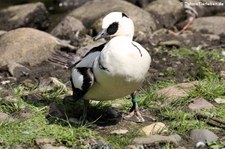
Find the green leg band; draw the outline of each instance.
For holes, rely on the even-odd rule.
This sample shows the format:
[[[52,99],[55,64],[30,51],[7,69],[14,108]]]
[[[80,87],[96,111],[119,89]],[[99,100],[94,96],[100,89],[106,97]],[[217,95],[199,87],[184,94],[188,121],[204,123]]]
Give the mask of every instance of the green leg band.
[[[138,103],[138,98],[135,98],[131,100],[135,103]]]

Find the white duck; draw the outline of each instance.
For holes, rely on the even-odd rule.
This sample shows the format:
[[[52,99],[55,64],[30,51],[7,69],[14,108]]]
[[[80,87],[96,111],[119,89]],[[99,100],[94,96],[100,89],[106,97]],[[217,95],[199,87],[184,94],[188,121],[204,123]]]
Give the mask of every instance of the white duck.
[[[137,99],[134,93],[141,85],[144,80],[150,66],[151,60],[149,53],[139,44],[136,42],[132,41],[134,32],[134,25],[132,20],[125,14],[121,12],[112,12],[104,17],[102,25],[102,31],[93,39],[97,40],[108,36],[112,37],[110,41],[92,49],[79,61],[73,66],[71,79],[73,88],[74,96],[75,100],[82,99],[85,101],[84,109],[83,114],[83,118],[87,117],[86,116],[87,110],[87,106],[90,100],[99,100],[97,101],[111,100],[129,95],[131,95],[132,99],[133,106],[130,111],[130,113],[127,117],[136,116],[141,123],[144,119],[139,112],[137,103]]]

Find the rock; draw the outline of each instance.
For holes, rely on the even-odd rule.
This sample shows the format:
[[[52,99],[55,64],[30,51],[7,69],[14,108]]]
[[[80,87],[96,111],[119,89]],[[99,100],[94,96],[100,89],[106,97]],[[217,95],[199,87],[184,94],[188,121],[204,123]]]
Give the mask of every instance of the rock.
[[[18,28],[20,29],[13,30],[8,32],[1,36],[0,37],[0,67],[9,64],[9,62],[13,60],[14,62],[21,63],[27,63],[32,66],[39,64],[43,61],[48,59],[51,54],[53,50],[57,50],[63,48],[67,48],[72,49],[73,47],[69,45],[64,43],[58,39],[51,35],[41,31],[35,29],[27,28]]]
[[[159,45],[169,47],[174,47],[179,48],[181,46],[181,42],[177,40],[170,40],[168,41],[160,42]]]
[[[111,132],[110,133],[110,134],[123,135],[129,132],[127,131],[129,130],[123,129],[117,129],[119,130],[115,130]]]
[[[67,147],[63,146],[61,146],[57,147],[50,144],[46,144],[42,146],[41,149],[67,149]]]
[[[1,112],[0,113],[0,123],[2,123],[9,119],[9,115],[5,113]]]
[[[64,89],[62,90],[66,92],[67,90],[67,89],[66,85],[59,81],[57,78],[53,77],[48,77],[50,78],[40,78],[38,89],[38,91],[43,92],[52,91],[57,89],[58,88]]]
[[[61,39],[72,40],[75,38],[78,38],[79,32],[84,31],[85,29],[84,24],[83,26],[82,22],[75,18],[70,16],[68,16],[64,18],[51,32],[51,34]]]
[[[181,2],[178,0],[166,0],[168,1],[162,0],[158,0],[151,2],[146,8],[145,6],[145,10],[151,13],[155,18],[157,23],[157,27],[160,28],[162,27],[169,28],[173,27],[184,15],[183,7],[182,2]]]
[[[36,144],[39,145],[48,144],[52,144],[56,142],[57,141],[53,138],[36,138],[35,141]]]
[[[6,33],[7,31],[0,30],[0,36]]]
[[[24,66],[18,63],[14,62],[9,62],[8,66],[7,64],[8,70],[13,77],[19,78],[23,76],[27,76],[29,75],[31,70]]]
[[[225,17],[219,16],[214,16],[212,17],[204,17],[195,19],[193,23],[190,28],[193,31],[197,32],[210,33],[218,35],[225,34],[225,30],[224,25],[225,27]]]
[[[145,149],[143,145],[129,145],[123,148],[124,149]]]
[[[1,103],[8,104],[13,104],[18,102],[18,100],[15,96],[11,95],[10,95],[3,97],[3,99],[1,101]],[[1,98],[0,97],[0,99],[1,99]]]
[[[179,142],[182,140],[181,136],[177,134],[174,134],[169,136],[175,138],[176,141]]]
[[[196,82],[191,82],[187,83],[181,83],[171,86],[164,88],[158,91],[157,92],[158,95],[160,96],[164,96],[168,101],[172,101],[182,97],[184,97],[188,95],[187,92],[192,89],[193,89]]]
[[[178,146],[178,143],[175,138],[174,138],[170,136],[155,135],[151,135],[147,137],[140,137],[136,138],[131,142],[136,145],[149,144],[147,145],[158,143],[172,143],[176,146]]]
[[[135,35],[138,36],[142,34],[144,34],[148,35],[152,33],[152,31],[156,29],[156,25],[154,20],[152,16],[147,12],[133,5],[132,4],[122,0],[110,0],[112,1],[104,0],[95,0],[88,2],[83,5],[80,7],[72,11],[69,15],[81,20],[86,27],[90,27],[95,21],[101,18],[102,18],[110,12],[115,11],[121,11],[125,13],[134,21],[135,27]],[[96,9],[96,8],[100,8],[101,9]]]
[[[7,8],[0,10],[0,15],[1,19],[0,26],[0,30],[10,30],[15,29],[21,27],[30,27],[40,29],[47,29],[48,25],[49,27],[48,13],[43,3],[39,2],[35,3],[25,4],[21,5],[11,6]]]
[[[207,142],[216,141],[218,140],[218,136],[214,133],[213,132],[206,129],[195,129],[191,131],[190,134],[191,139],[192,139],[197,142]]]
[[[163,45],[163,44],[166,46],[189,47],[189,48],[196,47],[200,47],[204,48],[216,46],[220,46],[221,44],[221,37],[218,35],[202,33],[196,32],[194,33],[190,31],[187,31],[178,36],[174,36],[174,35],[168,32],[168,30],[164,29],[159,29],[152,34],[151,41],[151,45],[155,46],[158,45]],[[167,43],[165,44],[163,43]],[[174,42],[175,41],[177,42]]]
[[[64,8],[62,9],[67,10],[74,8],[77,8],[78,7],[85,3],[86,2],[91,0],[56,0],[53,2],[56,2],[60,8]]]
[[[215,101],[215,102],[219,104],[225,104],[225,99],[223,98],[217,98],[213,100]]]
[[[142,130],[147,136],[150,135],[161,133],[167,131],[167,129],[164,123],[158,122],[151,124],[142,128]]]
[[[127,0],[127,1],[136,5],[142,8],[146,7],[148,3],[149,3],[154,0]]]
[[[197,98],[193,99],[193,103],[190,103],[188,106],[188,108],[192,111],[199,111],[203,109],[209,109],[214,108],[214,105],[213,105],[204,99],[205,98],[199,97],[195,97]]]
[[[112,145],[106,143],[102,141],[100,141],[93,139],[87,139],[89,140],[85,140],[84,143],[85,146],[82,148],[100,149],[113,149]]]

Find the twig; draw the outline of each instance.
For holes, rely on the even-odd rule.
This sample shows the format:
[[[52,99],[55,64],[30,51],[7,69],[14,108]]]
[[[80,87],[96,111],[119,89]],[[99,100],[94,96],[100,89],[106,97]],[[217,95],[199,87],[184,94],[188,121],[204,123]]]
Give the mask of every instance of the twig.
[[[196,112],[195,117],[197,117],[197,119],[205,119],[209,120],[208,123],[209,124],[213,126],[219,127],[225,129],[225,121],[224,121],[220,119],[216,118],[201,114],[202,113],[197,113]]]

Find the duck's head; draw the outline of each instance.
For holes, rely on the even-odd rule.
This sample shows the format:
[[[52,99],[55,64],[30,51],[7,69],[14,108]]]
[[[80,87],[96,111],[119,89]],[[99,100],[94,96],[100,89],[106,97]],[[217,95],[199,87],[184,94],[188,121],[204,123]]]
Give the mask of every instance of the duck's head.
[[[134,30],[134,26],[133,22],[125,13],[119,12],[111,12],[103,18],[102,25],[102,31],[93,39],[96,40],[106,37],[111,36],[111,37],[118,36],[127,36],[131,38],[131,39],[133,38]]]

